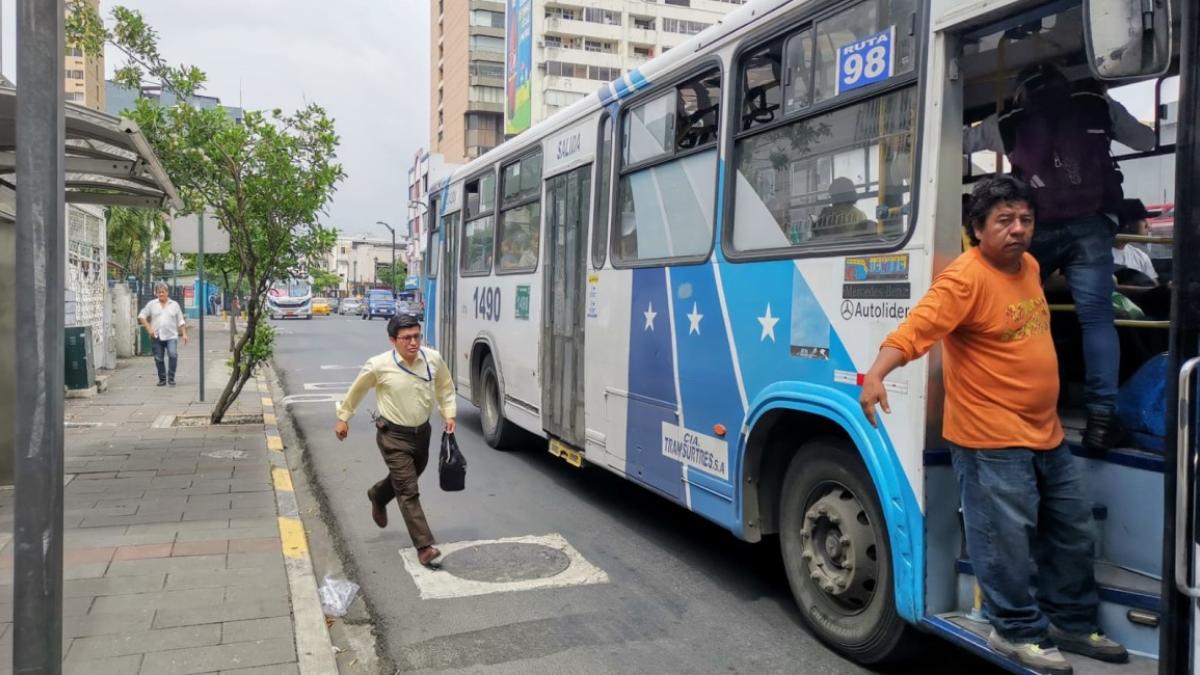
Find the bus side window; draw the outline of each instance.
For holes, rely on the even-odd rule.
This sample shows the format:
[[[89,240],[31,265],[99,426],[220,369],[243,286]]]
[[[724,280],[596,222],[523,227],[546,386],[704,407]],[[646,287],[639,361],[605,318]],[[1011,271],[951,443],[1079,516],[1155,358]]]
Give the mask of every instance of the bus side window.
[[[900,240],[907,230],[912,192],[912,175],[917,98],[915,86],[903,87],[847,105],[821,103],[837,96],[859,96],[860,89],[898,77],[913,80],[912,23],[914,0],[876,0],[865,2],[747,52],[738,64],[744,121],[735,141],[736,168],[730,241],[731,253],[776,251],[788,256],[797,246],[842,246],[861,243],[878,244]],[[833,61],[846,46],[856,47],[855,55],[869,53],[872,61],[883,59],[884,65],[865,73],[872,81],[839,87]],[[770,91],[778,86],[762,69],[776,58],[783,58],[783,110],[770,109]]]
[[[497,228],[497,239],[500,254],[497,263],[497,273],[531,272],[537,268],[540,241],[542,156],[540,151],[504,166],[501,172],[501,190],[503,194]]]
[[[653,264],[671,260],[703,261],[711,249],[714,220],[718,125],[720,117],[721,71],[714,68],[695,76],[656,96],[629,109],[621,118],[622,163],[618,186],[619,210],[613,224],[613,260],[619,264]]]
[[[495,175],[490,171],[486,174],[465,184],[465,203],[466,207],[461,250],[460,271],[463,276],[482,276],[491,273],[494,242]]]
[[[612,117],[606,114],[601,123],[600,144],[597,150],[597,184],[596,209],[594,219],[592,249],[592,261],[594,269],[601,269],[605,264],[608,242],[609,205],[612,161]]]

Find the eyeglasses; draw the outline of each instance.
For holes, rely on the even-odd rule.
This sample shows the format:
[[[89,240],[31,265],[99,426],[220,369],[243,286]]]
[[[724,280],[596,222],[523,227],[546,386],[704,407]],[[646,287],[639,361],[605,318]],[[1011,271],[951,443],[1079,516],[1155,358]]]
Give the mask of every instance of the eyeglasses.
[[[393,339],[398,342],[420,342],[423,335],[419,334],[409,335],[397,336]]]

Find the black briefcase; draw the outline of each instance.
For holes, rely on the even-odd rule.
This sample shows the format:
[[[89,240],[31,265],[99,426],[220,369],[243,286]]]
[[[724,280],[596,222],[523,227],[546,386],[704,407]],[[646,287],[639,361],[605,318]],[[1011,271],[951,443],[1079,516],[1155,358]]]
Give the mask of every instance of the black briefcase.
[[[439,459],[439,481],[441,489],[445,491],[461,491],[465,489],[465,478],[467,463],[458,446],[454,434],[450,433],[443,433],[441,443]]]

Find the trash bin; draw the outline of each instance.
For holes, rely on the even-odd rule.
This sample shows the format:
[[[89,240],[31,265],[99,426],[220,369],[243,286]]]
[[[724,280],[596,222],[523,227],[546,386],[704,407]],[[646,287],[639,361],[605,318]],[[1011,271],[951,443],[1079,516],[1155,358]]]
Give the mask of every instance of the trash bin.
[[[71,326],[65,328],[65,364],[64,379],[66,386],[70,389],[87,389],[95,383],[91,330],[91,326]]]

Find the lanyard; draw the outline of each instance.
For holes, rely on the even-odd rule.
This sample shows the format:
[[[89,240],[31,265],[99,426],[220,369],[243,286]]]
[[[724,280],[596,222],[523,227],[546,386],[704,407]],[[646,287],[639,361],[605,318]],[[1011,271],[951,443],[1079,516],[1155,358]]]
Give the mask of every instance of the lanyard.
[[[393,359],[398,368],[424,382],[432,382],[432,375],[428,359],[426,358],[426,364],[427,374],[426,378],[422,378],[417,374],[407,369],[398,358],[396,350],[393,350]],[[423,350],[419,350],[423,358],[424,358]]]

